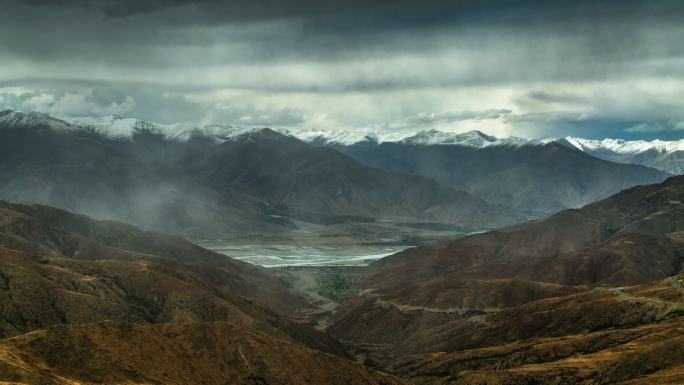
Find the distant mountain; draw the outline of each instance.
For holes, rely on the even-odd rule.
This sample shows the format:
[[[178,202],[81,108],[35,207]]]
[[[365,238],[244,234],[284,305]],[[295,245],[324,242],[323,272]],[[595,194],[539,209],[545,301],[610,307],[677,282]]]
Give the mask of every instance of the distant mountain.
[[[530,144],[535,144],[542,143],[533,140],[515,137],[501,138],[494,137],[477,130],[461,133],[453,133],[434,130],[422,131],[403,139],[398,143],[413,145],[454,145],[477,148],[482,148],[494,146],[516,146]]]
[[[433,130],[422,131],[415,133],[387,133],[369,130],[353,131],[338,130],[330,131],[317,131],[307,130],[290,132],[295,136],[313,144],[330,146],[336,148],[347,146],[392,143],[427,146],[436,145],[452,145],[482,149],[497,146],[518,146],[541,145],[553,142],[568,143],[580,150],[597,158],[617,163],[632,164],[647,166],[672,174],[684,174],[684,140],[674,141],[655,140],[651,141],[627,141],[619,139],[590,140],[576,137],[537,139],[514,137],[498,138],[476,130],[462,133],[456,133]]]
[[[492,228],[525,219],[511,210],[487,203],[462,191],[458,191],[421,176],[409,176],[368,167],[332,149],[313,146],[291,136],[268,129],[238,130],[228,127],[187,130],[187,125],[176,125],[171,128],[141,121],[122,123],[122,119],[100,119],[98,125],[92,122],[76,124],[42,114],[7,111],[0,114],[0,199],[56,206],[101,218],[123,221],[150,229],[201,237],[216,237],[244,233],[273,233],[294,229],[301,223],[327,224],[384,220],[415,222],[443,222],[467,228]]]
[[[576,148],[577,141],[561,140],[543,141],[512,137],[500,139],[477,131],[456,134],[430,130],[407,136],[386,133],[306,130],[292,131],[195,124],[188,122],[167,125],[130,118],[55,118],[41,113],[0,112],[0,134],[3,138],[0,174],[0,198],[53,205],[99,217],[125,221],[149,228],[186,234],[210,236],[233,233],[281,232],[296,228],[301,221],[320,224],[385,219],[407,222],[423,221],[448,223],[467,228],[490,228],[585,205],[632,186],[662,181],[668,174],[641,166],[620,164],[599,159]]]
[[[336,149],[367,165],[388,171],[429,177],[451,188],[463,190],[492,203],[510,206],[537,216],[543,216],[568,208],[577,208],[606,197],[632,186],[662,181],[669,174],[642,166],[620,164],[602,160],[582,152],[566,142],[561,141],[539,142],[517,138],[499,139],[477,132],[454,135],[435,132],[427,132],[396,142],[361,142],[351,145],[335,145]]]
[[[619,139],[594,140],[575,137],[536,139],[517,137],[500,138],[475,130],[461,133],[447,132],[433,129],[415,132],[407,131],[394,132],[372,129],[345,130],[297,129],[277,129],[272,129],[284,135],[293,136],[305,142],[321,146],[349,146],[360,144],[400,143],[418,145],[456,145],[477,148],[500,146],[542,145],[552,142],[569,143],[580,150],[598,158],[618,163],[635,164],[651,167],[672,174],[684,174],[684,140],[670,141],[657,140],[649,141],[640,140],[630,141]],[[123,138],[131,138],[136,130],[143,128],[155,130],[168,139],[186,140],[195,135],[200,134],[215,138],[224,139],[259,130],[258,128],[216,124],[204,124],[192,122],[179,122],[171,124],[156,123],[133,118],[123,118],[115,116],[95,117],[53,117],[38,113],[23,114],[16,111],[0,111],[0,123],[12,126],[34,126],[41,123],[52,127],[90,129],[110,137]]]
[[[41,127],[72,133],[85,130],[112,139],[131,139],[141,131],[152,131],[168,140],[187,140],[196,135],[204,135],[218,139],[225,139],[256,130],[251,128],[234,127],[229,125],[203,125],[192,122],[180,122],[172,124],[165,124],[147,121],[135,118],[124,118],[116,116],[92,117],[75,117],[61,116],[57,117],[42,113],[34,112],[25,113],[20,111],[10,110],[0,111],[0,127],[18,128],[16,127],[31,128]]]
[[[476,130],[460,133],[449,132],[432,129],[415,132],[409,131],[386,131],[375,129],[337,130],[307,129],[283,129],[273,128],[273,130],[285,135],[293,136],[305,142],[317,145],[336,146],[349,146],[361,143],[401,143],[419,145],[455,145],[479,148],[501,146],[539,145],[556,141],[568,143],[585,152],[601,159],[619,163],[637,164],[652,167],[673,174],[684,174],[684,139],[675,141],[652,140],[654,141],[613,139],[594,140],[575,137],[536,139],[513,137],[499,138]],[[224,139],[259,130],[260,128],[215,124],[205,124],[187,121],[170,124],[165,124],[133,118],[124,118],[116,116],[92,117],[74,117],[64,116],[56,117],[34,112],[24,114],[15,110],[0,111],[0,124],[27,127],[41,124],[64,129],[74,128],[94,130],[110,137],[123,138],[131,138],[137,129],[153,129],[168,139],[185,140],[198,134]]]
[[[568,137],[566,140],[581,150],[599,158],[621,163],[639,164],[662,170],[672,174],[684,174],[684,140],[672,141],[663,141],[659,140],[649,141],[627,141],[618,139],[590,140],[573,137]]]
[[[529,144],[540,144],[545,142],[537,140],[516,137],[500,138],[488,135],[480,131],[471,131],[463,133],[456,133],[440,131],[434,129],[421,131],[414,133],[396,133],[367,130],[354,131],[340,130],[327,131],[323,130],[303,130],[289,132],[294,136],[309,143],[334,147],[339,146],[349,146],[357,144],[399,143],[417,145],[455,145],[478,148],[494,146],[511,146]]]

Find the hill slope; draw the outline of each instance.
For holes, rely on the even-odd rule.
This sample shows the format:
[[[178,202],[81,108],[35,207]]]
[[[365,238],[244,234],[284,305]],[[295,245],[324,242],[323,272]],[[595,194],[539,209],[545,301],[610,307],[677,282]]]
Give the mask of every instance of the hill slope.
[[[179,238],[139,230],[129,225],[95,220],[51,207],[14,205],[2,202],[0,206],[0,304],[0,337],[13,336],[55,324],[79,324],[110,320],[140,323],[229,321],[318,349],[342,355],[347,355],[337,342],[322,332],[289,320],[299,312],[312,309],[308,302],[291,291],[288,285],[273,272],[208,251]]]
[[[0,341],[0,380],[15,383],[79,384],[84,383],[115,384],[227,384],[340,384],[397,385],[406,383],[399,379],[373,371],[358,364],[327,354],[308,349],[228,322],[193,324],[137,325],[107,322],[95,325],[54,327],[6,340]]]
[[[334,317],[327,330],[335,336],[368,351],[372,362],[387,368],[415,353],[448,352],[509,344],[515,344],[501,350],[473,351],[474,357],[492,355],[481,363],[487,370],[500,368],[496,356],[510,354],[517,358],[521,345],[533,355],[546,338],[579,335],[577,342],[587,337],[584,333],[613,328],[630,328],[683,315],[681,281],[673,276],[683,272],[684,253],[684,177],[673,177],[660,184],[635,187],[580,209],[566,210],[543,220],[408,250],[385,258],[366,268],[363,279],[358,283],[359,296],[347,302]],[[552,383],[553,374],[522,376],[501,377],[488,372],[489,383],[536,383]],[[420,365],[435,369],[412,369],[444,381],[444,372],[426,363],[430,356],[425,356]],[[565,338],[554,342],[556,351],[584,352]],[[634,354],[651,354],[647,342],[640,342]],[[680,328],[680,323],[662,327],[663,333],[670,335]],[[468,367],[454,362],[453,377]],[[638,373],[626,375],[620,380],[651,373],[648,368]],[[458,383],[478,383],[476,376]],[[525,346],[521,340],[541,338]],[[578,378],[566,383],[581,383],[583,376]],[[407,370],[401,369],[402,375],[415,376]]]
[[[569,285],[590,284],[629,284],[645,282],[676,274],[680,270],[684,255],[681,233],[684,228],[684,177],[673,177],[660,184],[635,187],[580,209],[566,210],[543,220],[467,237],[451,242],[408,250],[380,260],[367,269],[375,288],[392,287],[399,284],[391,277],[410,276],[408,282],[424,281],[431,278],[457,275],[492,278],[517,278]],[[405,287],[408,281],[404,277],[400,285]]]
[[[190,384],[257,384],[276,383],[309,384],[403,384],[401,380],[379,373],[347,360],[348,353],[340,343],[322,331],[291,321],[301,311],[311,310],[310,305],[296,294],[272,271],[247,264],[200,248],[180,238],[143,231],[126,224],[95,220],[51,207],[18,205],[0,201],[0,339],[0,381],[29,384],[130,383]]]
[[[645,285],[620,289],[596,290],[582,294],[536,302],[488,316],[480,321],[455,321],[441,327],[441,340],[431,347],[442,352],[410,356],[395,363],[391,370],[419,384],[552,384],[556,383],[571,384],[674,384],[684,382],[684,351],[681,347],[684,330],[684,309],[681,276]]]

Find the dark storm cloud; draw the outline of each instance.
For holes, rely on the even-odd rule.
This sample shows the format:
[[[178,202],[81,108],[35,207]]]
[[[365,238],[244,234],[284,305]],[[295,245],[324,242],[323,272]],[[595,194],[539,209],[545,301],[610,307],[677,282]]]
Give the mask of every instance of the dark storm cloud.
[[[573,1],[557,0],[343,0],[234,0],[227,1],[215,0],[104,0],[95,2],[90,0],[13,0],[37,6],[76,6],[99,12],[108,17],[125,17],[180,8],[186,11],[186,21],[190,22],[205,23],[209,21],[247,21],[296,17],[307,17],[331,15],[353,15],[356,22],[364,22],[364,16],[371,16],[376,26],[404,24],[411,27],[420,24],[434,25],[444,20],[482,22],[528,22],[532,20],[554,23],[590,17],[637,18],[641,19],[652,18],[677,20],[677,15],[672,13],[674,6],[680,12],[684,7],[676,0],[653,0],[649,1],[631,0],[577,0]],[[375,12],[388,12],[391,17],[377,18]]]
[[[365,12],[390,7],[396,10],[409,7],[421,8],[434,5],[447,3],[452,7],[463,9],[471,7],[487,7],[500,3],[511,3],[507,1],[484,0],[474,1],[402,0],[313,0],[233,0],[229,1],[213,0],[105,0],[97,2],[86,0],[26,0],[25,3],[37,6],[74,6],[96,11],[107,17],[127,17],[140,14],[151,13],[177,8],[193,9],[191,16],[202,16],[193,21],[201,23],[221,21],[247,21],[299,17],[309,17],[348,12]],[[193,22],[192,17],[185,22]]]

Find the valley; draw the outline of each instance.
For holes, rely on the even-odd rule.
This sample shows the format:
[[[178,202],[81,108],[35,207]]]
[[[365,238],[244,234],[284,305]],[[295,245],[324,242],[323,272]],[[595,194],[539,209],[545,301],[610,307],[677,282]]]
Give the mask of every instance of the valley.
[[[684,12],[683,0],[393,0],[3,0],[0,10],[0,385],[684,385]]]
[[[277,234],[259,234],[220,239],[191,239],[198,245],[224,255],[267,268],[293,266],[364,266],[374,261],[403,250],[443,239],[454,239],[476,231],[444,223],[422,222],[410,223],[392,220],[381,220],[370,223],[350,223],[327,225],[314,225],[297,221],[297,229]]]
[[[364,266],[374,261],[403,250],[408,246],[376,245],[349,245],[345,246],[339,245],[305,245],[273,243],[264,242],[257,244],[246,242],[206,241],[197,244],[212,251],[230,256],[238,260],[269,268],[292,266]]]

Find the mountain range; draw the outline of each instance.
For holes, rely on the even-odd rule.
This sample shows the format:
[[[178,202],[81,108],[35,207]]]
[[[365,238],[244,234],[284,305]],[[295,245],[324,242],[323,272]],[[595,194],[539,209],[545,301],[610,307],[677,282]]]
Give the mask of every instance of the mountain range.
[[[446,186],[465,191],[492,203],[505,205],[537,217],[542,217],[567,208],[578,208],[635,185],[659,182],[667,176],[664,172],[638,165],[613,163],[592,156],[562,142],[553,142],[518,145],[499,145],[489,141],[490,137],[479,134],[475,136],[467,135],[470,143],[480,145],[447,145],[423,144],[424,140],[412,137],[400,142],[366,143],[335,147],[340,151],[365,164],[388,171],[429,177]]]
[[[651,141],[639,140],[631,141],[620,139],[608,139],[599,140],[574,137],[535,139],[513,137],[498,138],[476,130],[461,133],[445,132],[433,129],[410,133],[402,134],[367,131],[321,131],[307,130],[291,133],[303,140],[320,145],[339,147],[351,146],[364,143],[369,144],[394,143],[423,146],[460,146],[480,149],[488,147],[503,146],[513,147],[520,146],[544,145],[553,142],[570,145],[592,156],[613,162],[648,166],[672,174],[684,174],[684,139],[672,141],[655,140]]]
[[[42,114],[0,113],[0,198],[18,202],[47,204],[105,219],[119,220],[155,230],[200,237],[222,237],[253,233],[280,233],[311,224],[322,225],[351,222],[369,223],[379,220],[402,222],[442,222],[465,228],[491,228],[524,220],[523,216],[509,209],[488,203],[465,192],[446,187],[428,178],[388,172],[366,166],[332,149],[315,146],[269,129],[251,130],[232,137],[219,137],[193,131],[185,139],[169,137],[155,126],[138,122],[131,129],[131,138],[119,137],[92,127],[79,126]]]
[[[543,145],[550,142],[557,142],[569,144],[580,150],[598,158],[618,163],[637,164],[655,168],[671,174],[684,174],[684,161],[681,156],[684,149],[684,139],[671,141],[658,140],[648,141],[644,140],[604,139],[600,140],[575,137],[534,139],[513,136],[500,138],[476,130],[459,133],[439,131],[435,129],[412,132],[391,132],[369,129],[350,130],[292,129],[284,129],[273,128],[276,132],[295,137],[307,143],[334,147],[355,145],[361,143],[400,143],[418,145],[454,145],[478,148],[497,146]],[[133,118],[123,118],[115,116],[93,117],[71,117],[65,116],[55,117],[39,113],[24,113],[13,110],[0,111],[0,124],[11,126],[34,126],[38,124],[65,129],[90,129],[110,137],[121,138],[131,138],[137,130],[146,128],[155,130],[169,139],[185,140],[198,133],[224,139],[259,130],[258,128],[216,124],[205,124],[193,122],[179,122],[172,124],[165,124]]]
[[[351,223],[393,222],[400,223],[442,223],[468,230],[494,228],[548,215],[563,209],[579,207],[633,186],[661,181],[669,175],[648,167],[607,162],[581,151],[567,141],[530,141],[518,138],[499,139],[477,132],[452,135],[435,131],[422,132],[397,141],[383,142],[368,134],[359,142],[328,140],[316,131],[290,131],[185,123],[165,125],[129,118],[58,118],[38,113],[9,111],[0,112],[0,198],[18,202],[48,204],[100,218],[128,222],[149,229],[197,237],[224,237],[239,234],[280,234],[311,227]]]

